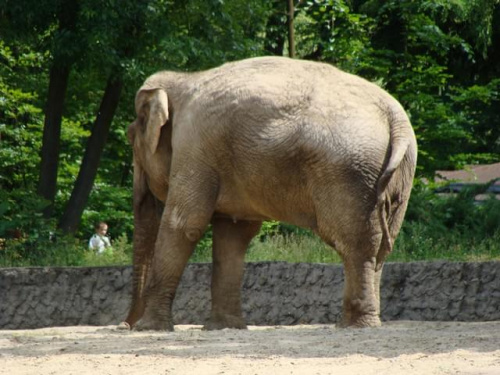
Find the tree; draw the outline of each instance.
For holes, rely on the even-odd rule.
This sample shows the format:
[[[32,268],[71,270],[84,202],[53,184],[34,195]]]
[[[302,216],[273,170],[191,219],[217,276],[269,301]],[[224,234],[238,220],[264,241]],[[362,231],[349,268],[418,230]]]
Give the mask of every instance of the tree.
[[[45,217],[51,217],[57,186],[57,176],[59,160],[61,125],[63,110],[71,66],[77,57],[79,50],[74,47],[80,44],[75,44],[76,36],[75,21],[77,17],[79,6],[79,2],[67,0],[54,0],[41,4],[31,0],[23,3],[7,0],[4,7],[1,11],[3,28],[8,29],[7,37],[14,38],[17,34],[24,38],[34,39],[29,30],[42,30],[51,33],[51,51],[52,59],[50,68],[50,79],[48,93],[44,111],[45,116],[39,179],[37,191],[49,204],[44,211]],[[58,25],[57,29],[51,30],[52,25]]]
[[[177,31],[168,25],[176,21],[176,8],[170,8],[171,3],[160,1],[123,1],[118,4],[102,4],[100,9],[89,12],[82,10],[87,19],[88,25],[84,29],[91,30],[99,39],[103,39],[102,35],[108,34],[110,26],[114,31],[112,36],[107,36],[108,43],[106,47],[114,51],[115,59],[110,59],[111,73],[92,132],[73,191],[58,225],[65,233],[72,233],[77,230],[97,173],[100,157],[104,148],[114,114],[117,107],[123,85],[123,77],[126,73],[122,67],[142,53],[154,53],[154,50],[147,50],[147,46],[156,40],[160,43],[166,39],[172,41],[172,35],[187,26],[208,23],[202,28],[190,30],[189,41],[193,41],[195,34],[199,41],[205,41],[207,32],[214,39],[219,39],[219,49],[223,48],[226,40],[231,44],[242,41],[246,42],[244,38],[237,38],[234,33],[239,30],[235,22],[230,29],[222,27],[224,23],[233,21],[235,16],[228,13],[235,9],[241,11],[240,7],[246,6],[244,2],[234,3],[230,6],[224,6],[219,2],[183,2],[177,9],[184,9],[185,13],[179,18],[186,21],[186,16],[200,18],[195,21],[188,18],[188,25],[179,25]],[[230,38],[224,35],[228,31],[232,34]],[[218,51],[214,46],[207,47],[213,50]],[[213,16],[206,18],[206,13]],[[209,59],[215,57],[208,54]],[[202,11],[206,6],[207,12]],[[101,20],[107,21],[101,24]],[[101,28],[101,34],[97,31]],[[111,15],[106,17],[102,15]]]
[[[285,43],[287,15],[286,5],[283,0],[273,0],[270,4],[270,14],[267,20],[265,31],[266,37],[264,41],[264,48],[267,53],[272,55],[283,56]]]
[[[80,169],[69,200],[59,221],[59,227],[65,233],[75,233],[78,228],[96,177],[102,153],[106,144],[109,132],[121,95],[124,84],[124,70],[122,66],[128,60],[132,59],[138,51],[138,47],[144,42],[144,28],[149,1],[123,1],[119,4],[115,3],[106,3],[100,4],[101,8],[96,9],[94,4],[84,4],[81,26],[90,33],[98,40],[109,40],[105,48],[113,50],[112,57],[104,60],[100,60],[99,67],[110,71],[102,99],[88,140]],[[102,52],[100,47],[97,52],[90,50],[89,55],[95,54],[94,60],[98,60],[97,53]],[[111,26],[115,34],[110,38],[108,30]]]
[[[295,42],[294,33],[295,35],[294,28],[295,6],[293,0],[288,0],[287,7],[287,13],[288,35],[288,41],[289,57],[294,58],[295,56]]]
[[[99,109],[92,131],[91,135],[87,143],[81,167],[78,174],[70,199],[59,222],[59,227],[66,233],[73,233],[77,230],[80,223],[81,217],[93,186],[102,153],[108,137],[109,129],[117,107],[123,86],[123,80],[119,77],[110,76]]]
[[[358,10],[371,18],[373,23],[370,47],[363,56],[364,63],[356,69],[357,73],[380,83],[399,99],[409,113],[419,141],[419,171],[430,176],[437,169],[461,168],[466,164],[481,162],[493,162],[499,160],[497,131],[499,118],[495,116],[479,120],[478,111],[490,113],[498,102],[498,83],[490,72],[481,74],[485,66],[499,67],[498,55],[488,46],[495,44],[494,17],[498,12],[499,0],[457,1],[395,1],[368,0],[357,2]],[[486,139],[486,134],[494,135]]]
[[[4,0],[0,5],[0,194],[0,236],[8,236],[3,228],[17,228],[31,239],[46,237],[56,223],[66,232],[85,237],[90,234],[93,221],[105,218],[114,232],[132,234],[132,219],[130,211],[131,181],[131,151],[126,138],[126,126],[134,118],[133,107],[135,91],[147,75],[162,69],[189,71],[207,69],[228,61],[265,54],[286,55],[288,46],[287,0],[230,0],[132,0],[97,2],[92,0],[50,0],[42,2]],[[296,56],[332,64],[373,81],[385,88],[401,102],[410,114],[419,142],[419,173],[432,175],[436,169],[459,168],[465,164],[498,161],[500,157],[500,81],[500,6],[498,0],[301,0],[294,3],[294,43]],[[52,220],[42,220],[39,213],[49,202]]]

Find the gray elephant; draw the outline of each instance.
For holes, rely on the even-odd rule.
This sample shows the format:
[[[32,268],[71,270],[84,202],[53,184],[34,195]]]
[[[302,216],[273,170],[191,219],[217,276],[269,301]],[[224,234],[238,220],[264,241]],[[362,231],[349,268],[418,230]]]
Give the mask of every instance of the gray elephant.
[[[242,315],[240,291],[246,250],[251,240],[259,231],[262,221],[273,219],[310,229],[338,252],[343,260],[345,275],[342,326],[380,326],[379,288],[383,262],[391,251],[406,210],[416,166],[417,150],[415,136],[407,116],[399,103],[379,87],[359,77],[345,73],[327,64],[276,57],[261,57],[226,64],[204,72],[192,73],[160,72],[149,77],[136,95],[135,108],[138,116],[127,130],[134,156],[134,269],[132,302],[129,314],[122,326],[140,329],[173,330],[172,304],[180,278],[190,256],[210,223],[213,227],[212,309],[205,329],[246,328]]]

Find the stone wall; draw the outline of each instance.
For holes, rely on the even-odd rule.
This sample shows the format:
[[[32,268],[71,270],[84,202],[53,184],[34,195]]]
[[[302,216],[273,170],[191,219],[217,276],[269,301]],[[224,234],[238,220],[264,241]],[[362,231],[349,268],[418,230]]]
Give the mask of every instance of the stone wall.
[[[105,268],[8,268],[0,269],[0,329],[17,329],[72,325],[103,325],[116,324],[126,317],[130,300],[131,276],[131,267],[109,267]],[[500,262],[467,263],[419,262],[415,263],[390,263],[385,266],[381,290],[382,320],[450,320],[473,321],[500,320]],[[271,262],[261,263],[247,263],[243,286],[243,308],[247,323],[257,325],[269,325],[307,323],[335,323],[340,317],[342,301],[343,281],[343,267],[336,265]],[[174,317],[177,324],[203,324],[209,312],[211,264],[190,264],[184,274],[174,305]]]

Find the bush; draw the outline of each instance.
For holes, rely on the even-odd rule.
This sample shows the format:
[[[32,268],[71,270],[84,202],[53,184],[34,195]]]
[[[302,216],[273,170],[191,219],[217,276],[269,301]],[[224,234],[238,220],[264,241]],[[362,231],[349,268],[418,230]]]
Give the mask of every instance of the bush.
[[[132,264],[132,244],[130,244],[126,235],[122,235],[112,243],[112,247],[106,249],[102,254],[98,254],[93,250],[88,249],[84,251],[83,258],[83,264],[86,266],[105,266],[128,265]]]
[[[88,244],[87,240],[81,240],[70,236],[64,237],[65,236],[58,237],[52,234],[51,238],[29,238],[25,237],[18,239],[5,239],[0,245],[0,267],[18,267],[41,266],[101,266],[128,265],[132,263],[132,246],[125,234],[121,236],[112,242],[112,248],[108,249],[102,254],[98,254],[94,251],[88,249]]]
[[[123,236],[131,238],[133,234],[132,188],[128,187],[114,187],[104,183],[96,183],[94,188],[89,198],[89,201],[83,214],[78,235],[80,238],[90,238],[94,232],[94,227],[98,222],[103,221],[107,223],[109,227],[108,235],[112,239],[117,239]]]
[[[6,267],[50,266],[79,266],[83,265],[83,255],[85,247],[80,240],[72,237],[57,237],[50,233],[41,232],[45,235],[42,237],[24,237],[13,239],[5,239],[2,245],[0,243],[0,267]]]
[[[484,193],[488,185],[478,185],[464,189],[459,194],[440,196],[435,193],[436,185],[428,184],[418,181],[412,193],[406,218],[396,244],[394,253],[390,256],[389,260],[399,260],[403,261],[439,259],[458,260],[500,259],[500,201],[493,196],[479,204],[473,198],[480,193]]]

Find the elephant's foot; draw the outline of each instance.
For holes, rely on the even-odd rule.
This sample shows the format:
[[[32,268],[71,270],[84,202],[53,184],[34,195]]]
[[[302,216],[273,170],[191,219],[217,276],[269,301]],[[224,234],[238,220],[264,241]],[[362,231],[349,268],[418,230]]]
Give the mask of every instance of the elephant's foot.
[[[122,322],[118,325],[117,325],[116,329],[119,330],[131,330],[131,326],[125,321]]]
[[[173,323],[169,322],[152,321],[150,320],[141,319],[133,328],[134,330],[143,331],[153,330],[154,331],[167,331],[171,332],[174,331],[174,327]]]
[[[247,326],[243,318],[241,317],[230,315],[222,314],[213,314],[203,328],[205,330],[219,330],[227,328],[238,329],[247,329]]]
[[[154,311],[150,311],[145,313],[145,314],[133,327],[134,330],[143,331],[149,330],[160,331],[174,331],[174,327],[172,319],[170,314],[156,314],[152,312]]]
[[[347,302],[344,308],[342,317],[341,322],[337,324],[338,327],[345,328],[354,328],[377,327],[381,326],[380,316],[377,312],[377,309],[370,304],[370,307],[360,308],[364,305],[359,300],[354,302]]]
[[[341,322],[337,324],[337,327],[342,328],[358,328],[377,327],[381,326],[381,322],[379,316],[368,315],[364,315],[354,319],[342,318]]]

